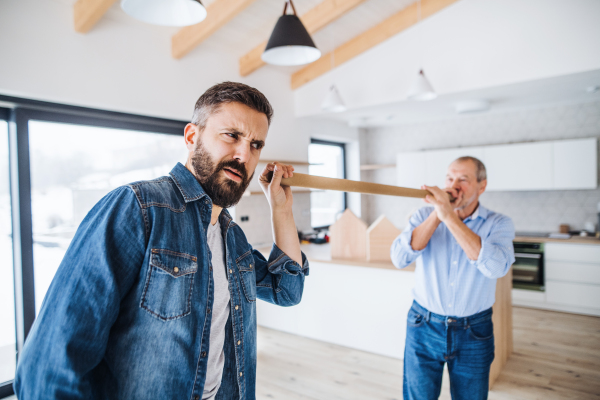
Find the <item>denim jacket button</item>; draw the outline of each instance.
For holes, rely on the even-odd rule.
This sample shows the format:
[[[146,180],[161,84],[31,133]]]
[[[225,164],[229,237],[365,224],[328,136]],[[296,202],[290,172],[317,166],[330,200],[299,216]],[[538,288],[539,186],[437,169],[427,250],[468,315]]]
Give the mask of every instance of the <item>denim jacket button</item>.
[[[206,357],[206,352],[203,351],[201,354],[201,357],[204,357],[202,358]]]
[[[176,274],[177,273],[179,272],[179,268],[178,267],[174,267],[173,270]]]
[[[232,272],[232,269],[229,269],[229,273],[232,274],[233,270]]]
[[[241,340],[238,340],[237,344],[240,345],[241,344]]]
[[[244,375],[242,374],[244,373],[240,372],[240,377]]]
[[[207,310],[208,315],[209,314],[211,313],[211,309],[209,307]]]
[[[194,400],[200,400],[200,396],[199,395],[195,395],[194,398]]]
[[[238,310],[239,306],[237,304],[235,307],[235,310]]]
[[[251,270],[253,268],[253,264],[250,264],[249,267]]]

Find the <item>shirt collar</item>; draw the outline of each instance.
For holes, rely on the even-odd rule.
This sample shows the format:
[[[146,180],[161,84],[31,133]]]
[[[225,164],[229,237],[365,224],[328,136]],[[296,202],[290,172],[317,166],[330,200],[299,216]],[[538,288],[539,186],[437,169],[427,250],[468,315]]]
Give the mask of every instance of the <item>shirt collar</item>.
[[[479,217],[480,217],[485,220],[488,216],[489,212],[485,207],[484,208],[480,202],[478,206],[471,216],[467,217],[464,221],[471,220],[475,220]]]
[[[181,192],[186,203],[197,200],[207,195],[204,190],[193,174],[185,166],[178,162],[177,164],[170,173],[177,186]]]

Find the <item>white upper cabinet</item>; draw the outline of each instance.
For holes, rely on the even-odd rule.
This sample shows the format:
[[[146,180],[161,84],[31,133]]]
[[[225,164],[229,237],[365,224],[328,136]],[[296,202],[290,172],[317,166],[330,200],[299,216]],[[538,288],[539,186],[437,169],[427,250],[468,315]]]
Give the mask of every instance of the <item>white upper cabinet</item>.
[[[426,183],[426,152],[413,152],[411,153],[401,153],[397,155],[397,185],[402,187],[415,188],[419,188]]]
[[[554,162],[554,189],[593,189],[597,187],[597,138],[588,139],[566,140],[553,142]]]
[[[552,142],[538,142],[536,143],[514,144],[509,145],[489,146],[485,147],[485,163],[488,174],[488,191],[510,191],[543,190],[553,189],[553,164],[552,157],[553,147]]]
[[[522,191],[568,189],[592,189],[597,187],[598,179],[598,147],[596,138],[586,139],[540,142],[438,150],[398,154],[397,163],[398,185],[417,188],[424,184],[444,187],[447,168],[450,163],[461,156],[472,156],[478,158],[486,165],[488,180],[487,191]]]

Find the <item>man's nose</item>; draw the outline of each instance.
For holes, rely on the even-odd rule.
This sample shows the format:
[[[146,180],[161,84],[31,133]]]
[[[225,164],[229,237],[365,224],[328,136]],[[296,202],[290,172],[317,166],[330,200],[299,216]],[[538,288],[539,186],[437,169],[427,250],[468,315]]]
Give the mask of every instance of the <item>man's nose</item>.
[[[245,163],[249,160],[250,154],[250,145],[251,144],[242,142],[237,145],[234,157],[237,160],[241,163]]]

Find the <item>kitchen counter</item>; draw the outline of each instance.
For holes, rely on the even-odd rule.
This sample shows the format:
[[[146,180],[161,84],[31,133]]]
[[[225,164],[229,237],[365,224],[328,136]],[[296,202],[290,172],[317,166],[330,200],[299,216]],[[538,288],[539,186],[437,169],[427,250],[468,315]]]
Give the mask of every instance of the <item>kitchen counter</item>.
[[[552,242],[554,243],[575,244],[579,244],[600,245],[600,239],[593,237],[587,237],[573,236],[568,239],[559,239],[544,237],[518,236],[516,236],[514,240],[516,242],[544,243],[548,243]]]
[[[316,261],[326,263],[373,268],[389,269],[399,271],[414,271],[417,264],[413,263],[403,269],[399,269],[394,266],[391,261],[378,261],[374,262],[365,260],[337,259],[332,259],[330,245],[328,244],[301,244],[301,249],[307,257],[309,261]]]

